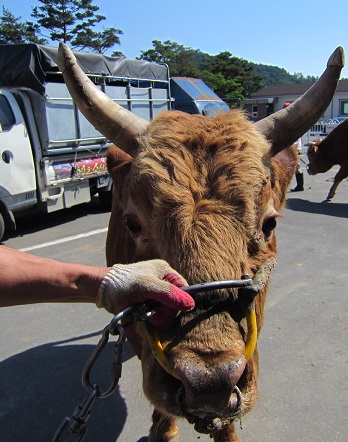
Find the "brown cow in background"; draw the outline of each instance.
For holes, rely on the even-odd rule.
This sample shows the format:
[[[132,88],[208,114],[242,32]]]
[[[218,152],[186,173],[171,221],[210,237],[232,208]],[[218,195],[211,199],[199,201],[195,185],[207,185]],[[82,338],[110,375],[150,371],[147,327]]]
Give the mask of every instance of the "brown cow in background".
[[[311,142],[307,152],[309,163],[307,166],[307,170],[310,175],[314,175],[320,173],[324,173],[331,169],[335,165],[341,166],[334,178],[334,183],[330,189],[326,199],[329,200],[333,198],[338,186],[344,179],[348,177],[348,119],[346,119],[335,128],[323,141],[317,140]]]
[[[257,381],[259,365],[256,337],[261,328],[269,276],[276,257],[275,227],[280,210],[284,203],[286,191],[297,165],[296,148],[288,148],[317,121],[331,101],[343,64],[343,50],[339,47],[329,60],[327,69],[319,80],[305,95],[288,107],[252,125],[243,113],[236,110],[213,117],[186,114],[181,112],[164,112],[149,123],[116,104],[91,83],[79,68],[73,54],[61,43],[59,65],[76,104],[97,129],[117,145],[111,148],[108,155],[108,167],[114,181],[115,191],[107,242],[107,259],[109,264],[161,258],[167,261],[186,278],[189,285],[214,280],[239,279],[248,272],[259,284],[259,292],[254,299],[247,290],[223,289],[194,295],[196,306],[193,311],[179,314],[165,329],[152,330],[142,321],[127,328],[127,336],[142,363],[144,392],[154,406],[153,423],[148,440],[152,442],[178,441],[178,429],[175,422],[176,417],[186,418],[199,432],[210,434],[215,442],[239,441],[233,422],[250,410],[257,398]],[[154,334],[163,348],[160,357],[151,351]]]

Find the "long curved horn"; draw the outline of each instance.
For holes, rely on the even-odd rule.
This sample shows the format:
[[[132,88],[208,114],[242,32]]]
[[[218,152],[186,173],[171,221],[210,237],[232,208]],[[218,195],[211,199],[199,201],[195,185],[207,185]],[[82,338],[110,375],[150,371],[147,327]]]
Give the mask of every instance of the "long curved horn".
[[[344,51],[342,47],[338,47],[333,53],[328,61],[326,70],[313,86],[302,96],[286,108],[279,111],[255,123],[255,125],[272,144],[271,154],[273,156],[291,145],[303,135],[323,114],[329,105],[332,98],[335,92],[341,71],[344,65]]]
[[[73,99],[79,109],[91,124],[112,142],[126,152],[132,155],[136,152],[138,145],[136,138],[139,135],[146,129],[149,123],[145,120],[124,108],[116,103],[96,86],[87,76],[82,70],[78,64],[74,55],[65,43],[60,43],[58,53],[58,66],[62,73],[66,84]]]

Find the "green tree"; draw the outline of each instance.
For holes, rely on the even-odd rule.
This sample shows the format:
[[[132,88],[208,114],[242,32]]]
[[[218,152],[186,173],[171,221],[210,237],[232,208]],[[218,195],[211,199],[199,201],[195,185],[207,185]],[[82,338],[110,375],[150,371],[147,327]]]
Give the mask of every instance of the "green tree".
[[[222,74],[226,80],[234,80],[238,85],[242,87],[242,94],[245,98],[252,93],[261,89],[262,85],[262,77],[254,72],[252,64],[244,59],[233,56],[230,52],[224,51],[215,56],[212,56],[208,61],[207,68],[214,74]]]
[[[224,51],[216,55],[210,55],[194,49],[185,47],[177,43],[167,40],[163,42],[154,39],[153,48],[142,52],[138,58],[159,63],[168,63],[171,76],[182,76],[202,78],[217,94],[231,105],[238,105],[242,99],[270,84],[298,83],[315,81],[317,77],[309,76],[305,77],[300,73],[290,74],[284,69],[274,66],[270,66],[253,63],[238,57],[233,56],[230,52]]]
[[[154,47],[145,51],[141,51],[141,56],[136,58],[159,63],[164,63],[168,64],[170,70],[171,76],[180,76],[199,77],[199,72],[194,58],[195,50],[190,48],[186,48],[178,43],[167,40],[163,42],[163,43],[157,40],[153,40],[152,43]]]
[[[314,82],[319,78],[314,76],[305,76],[301,73],[289,74],[284,68],[280,68],[276,66],[257,64],[252,63],[254,72],[262,77],[262,83],[266,86],[280,84],[301,83],[310,82]]]
[[[293,75],[294,80],[296,80],[296,83],[302,83],[311,82],[315,82],[318,78],[318,77],[310,75],[307,75],[306,77],[301,73],[296,73],[296,71]]]
[[[187,48],[174,42],[168,40],[163,43],[157,40],[153,40],[153,48],[146,51],[142,51],[139,58],[159,63],[168,63],[171,76],[182,76],[202,78],[221,98],[233,100],[239,100],[258,90],[262,87],[261,76],[255,74],[251,63],[237,57],[233,57],[231,53],[226,51],[214,56],[202,52],[191,48]]]
[[[238,77],[231,79],[227,79],[220,73],[215,74],[207,70],[201,71],[201,77],[208,86],[212,88],[215,93],[220,97],[226,101],[231,103],[235,100],[237,104],[238,102],[244,98],[242,82],[242,78]]]
[[[83,29],[77,33],[76,37],[71,41],[72,45],[81,49],[92,49],[94,52],[103,53],[108,49],[112,47],[116,44],[120,44],[120,40],[117,34],[121,34],[123,32],[113,27],[112,28],[108,28],[100,32],[94,32],[91,28]]]
[[[3,7],[3,13],[0,17],[0,44],[10,44],[33,43],[39,43],[44,44],[47,40],[37,37],[37,29],[33,23],[29,22],[21,22],[21,17],[15,17],[8,8]]]
[[[89,49],[93,51],[102,53],[120,42],[118,35],[122,34],[121,30],[114,28],[108,28],[98,32],[92,29],[107,17],[97,14],[99,7],[92,4],[92,0],[38,0],[42,6],[32,8],[32,17],[36,19],[38,27],[46,29],[49,33],[47,37],[53,41],[62,41],[66,43],[70,42],[74,48],[85,49]]]

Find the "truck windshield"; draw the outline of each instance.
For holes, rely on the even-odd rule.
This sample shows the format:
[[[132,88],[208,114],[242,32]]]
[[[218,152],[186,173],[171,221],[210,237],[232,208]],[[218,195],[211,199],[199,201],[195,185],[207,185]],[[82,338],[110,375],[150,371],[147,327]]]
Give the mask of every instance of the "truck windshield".
[[[221,101],[197,101],[196,103],[198,107],[201,114],[207,116],[214,116],[219,113],[225,113],[229,111],[229,108],[225,102]]]

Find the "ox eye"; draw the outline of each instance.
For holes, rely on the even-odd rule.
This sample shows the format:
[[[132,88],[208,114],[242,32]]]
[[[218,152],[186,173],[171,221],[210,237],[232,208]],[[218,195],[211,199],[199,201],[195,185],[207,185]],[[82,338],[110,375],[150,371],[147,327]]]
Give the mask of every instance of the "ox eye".
[[[270,217],[266,219],[265,219],[263,223],[262,230],[264,234],[267,239],[269,238],[272,232],[276,227],[277,223],[277,221],[275,217]]]
[[[134,234],[138,234],[140,233],[142,229],[140,224],[133,219],[131,218],[126,218],[125,221],[126,228],[128,229],[130,233]]]

